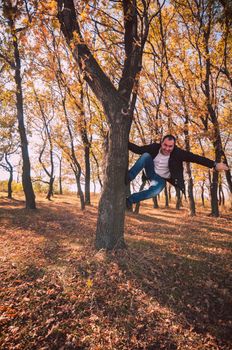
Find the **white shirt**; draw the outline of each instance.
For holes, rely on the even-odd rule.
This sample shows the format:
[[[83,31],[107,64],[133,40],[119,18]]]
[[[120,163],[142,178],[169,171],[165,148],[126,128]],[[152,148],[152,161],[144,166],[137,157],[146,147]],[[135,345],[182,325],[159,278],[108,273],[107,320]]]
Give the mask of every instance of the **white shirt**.
[[[157,174],[163,178],[167,179],[171,177],[171,176],[168,164],[169,162],[170,155],[164,155],[159,151],[158,155],[153,159],[154,165],[154,169],[156,174]]]

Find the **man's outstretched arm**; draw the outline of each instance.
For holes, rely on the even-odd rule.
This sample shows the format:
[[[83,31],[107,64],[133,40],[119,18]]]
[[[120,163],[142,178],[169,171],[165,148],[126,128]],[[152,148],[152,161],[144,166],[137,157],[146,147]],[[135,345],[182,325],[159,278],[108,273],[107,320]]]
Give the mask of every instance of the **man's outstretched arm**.
[[[213,168],[217,171],[224,171],[229,170],[229,168],[225,163],[221,162],[218,163],[206,157],[200,156],[191,152],[181,150],[181,154],[182,158],[183,161],[196,163],[207,167],[209,168]]]
[[[151,153],[155,144],[146,145],[142,146],[137,146],[137,145],[130,142],[128,144],[128,149],[134,153],[138,154],[142,154],[148,152],[146,153]]]

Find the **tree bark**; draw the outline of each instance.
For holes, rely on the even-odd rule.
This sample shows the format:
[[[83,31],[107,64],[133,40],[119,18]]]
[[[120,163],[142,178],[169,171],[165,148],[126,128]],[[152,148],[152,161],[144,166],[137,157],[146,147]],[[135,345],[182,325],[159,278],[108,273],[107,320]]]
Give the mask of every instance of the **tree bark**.
[[[193,183],[191,167],[190,163],[187,163],[186,166],[187,173],[188,175],[188,188],[189,208],[189,212],[191,216],[195,216],[196,214],[195,204],[193,192]],[[185,147],[186,151],[190,152],[190,148],[189,129],[189,119],[187,111],[187,108],[186,103],[184,98],[184,106],[186,115],[185,116],[185,127],[184,131],[185,139]]]
[[[79,197],[80,198],[81,210],[84,210],[85,208],[85,201],[83,191],[82,191],[80,179],[81,175],[81,170],[77,171],[73,165],[72,164],[72,169],[73,169],[76,180],[77,188],[77,194]]]
[[[164,191],[165,195],[165,207],[168,208],[169,206],[169,198],[167,186],[167,182],[165,186],[165,193]]]
[[[124,175],[127,167],[128,157],[128,152],[124,151],[128,149],[128,128],[126,123],[127,121],[123,115],[119,112],[115,117],[118,121],[112,128],[109,133],[109,137],[108,150],[106,162],[105,176],[102,193],[99,204],[98,218],[96,234],[96,248],[100,249],[104,248],[109,249],[125,248],[124,235],[125,205],[125,190]]]
[[[56,177],[50,177],[49,179],[49,183],[48,192],[46,198],[46,199],[51,200],[51,196],[52,197],[54,193],[53,194],[54,190],[53,192],[53,186],[55,178]]]
[[[96,164],[97,170],[97,177],[99,184],[102,190],[103,186],[103,185],[100,174],[100,168],[98,160],[93,151],[93,148],[91,151],[91,155],[92,155],[94,160]]]
[[[128,142],[131,123],[131,118],[135,105],[137,94],[137,85],[142,64],[142,53],[147,38],[149,25],[148,14],[148,9],[143,2],[144,9],[144,21],[141,25],[140,38],[138,36],[138,16],[137,5],[135,0],[130,1],[124,0],[122,2],[124,17],[124,25],[125,31],[124,35],[125,53],[124,63],[122,71],[122,75],[117,89],[112,83],[108,76],[104,73],[83,39],[76,16],[74,2],[70,0],[58,0],[58,17],[61,24],[61,29],[83,74],[85,79],[102,105],[106,115],[109,129],[108,140],[108,150],[106,158],[105,175],[103,189],[99,204],[95,244],[97,249],[106,249],[125,248],[124,235],[124,228],[126,193],[126,187],[124,181],[128,163]]]
[[[47,192],[46,199],[51,200],[51,196],[53,195],[53,185],[55,177],[53,176],[54,172],[53,152],[50,148],[50,151],[51,171],[48,170],[45,165],[42,159],[43,154],[45,150],[46,144],[46,140],[44,140],[44,143],[39,156],[39,161],[44,171],[48,177],[49,179],[50,180],[45,182],[48,183],[48,188]],[[50,147],[51,147],[51,143],[50,142]],[[46,127],[45,128],[46,130]]]
[[[194,197],[193,192],[193,181],[192,176],[191,167],[189,163],[187,163],[186,166],[188,177],[188,190],[189,206],[189,210],[190,216],[195,216],[196,214],[196,210]]]
[[[62,102],[62,106],[63,108],[66,125],[68,131],[70,142],[70,152],[66,152],[69,158],[70,165],[74,173],[75,179],[76,179],[77,189],[77,195],[79,195],[81,207],[81,211],[85,209],[85,202],[83,192],[81,186],[81,178],[82,170],[79,162],[76,156],[74,138],[73,132],[71,126],[71,124],[66,107],[66,92],[63,93],[61,83],[61,78],[58,72],[56,76],[58,85],[60,91]]]
[[[168,188],[168,199],[170,203],[172,199],[171,189],[171,185],[169,185]]]
[[[159,208],[158,199],[156,195],[154,198],[153,196],[153,208]]]
[[[26,208],[32,209],[36,209],[35,196],[32,184],[31,177],[31,169],[28,148],[28,143],[27,138],[24,121],[23,100],[22,84],[21,71],[21,63],[17,37],[15,33],[13,33],[13,45],[14,49],[15,69],[15,77],[14,75],[16,86],[16,104],[17,110],[18,128],[20,136],[23,163],[22,168],[22,183],[26,201]]]
[[[139,212],[140,206],[140,202],[136,203],[134,211],[135,214],[138,214]],[[142,183],[139,189],[139,191],[142,191],[144,188],[146,183],[146,179],[145,181],[142,181]]]
[[[5,154],[5,159],[8,166],[9,176],[8,183],[7,188],[8,186],[8,197],[6,198],[11,199],[12,199],[12,191],[13,193],[12,189],[13,175],[13,168],[11,164],[8,159],[7,154]]]
[[[62,181],[62,156],[57,158],[59,159],[59,194],[61,195],[63,194]]]
[[[201,186],[201,196],[202,206],[205,207],[204,191],[204,181],[203,184]]]
[[[218,172],[214,171],[213,174],[212,182],[210,187],[211,199],[211,215],[215,217],[219,217],[219,213],[218,198],[217,194],[218,188]]]
[[[176,209],[179,210],[180,210],[180,209],[182,205],[181,191],[180,190],[178,187],[175,187],[176,191]]]

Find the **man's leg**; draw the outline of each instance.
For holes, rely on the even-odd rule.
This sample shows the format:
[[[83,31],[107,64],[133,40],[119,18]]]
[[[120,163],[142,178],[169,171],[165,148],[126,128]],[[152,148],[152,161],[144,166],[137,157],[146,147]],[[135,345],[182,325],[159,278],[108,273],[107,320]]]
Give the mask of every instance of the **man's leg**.
[[[129,196],[127,199],[128,204],[131,204],[139,202],[153,197],[156,196],[164,189],[166,181],[158,175],[156,173],[153,177],[153,178],[151,181],[151,185],[148,190],[144,190],[140,192],[135,193]]]
[[[128,174],[127,179],[128,183],[134,179],[138,174],[141,170],[145,169],[147,178],[151,181],[154,177],[155,176],[153,159],[149,153],[144,153],[136,162],[129,171]]]

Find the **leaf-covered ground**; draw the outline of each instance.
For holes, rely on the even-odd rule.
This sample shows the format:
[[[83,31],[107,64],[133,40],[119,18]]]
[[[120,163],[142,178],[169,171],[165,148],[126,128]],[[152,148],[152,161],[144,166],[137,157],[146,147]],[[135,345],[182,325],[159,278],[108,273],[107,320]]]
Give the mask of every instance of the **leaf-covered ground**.
[[[147,202],[143,204],[140,215],[127,214],[126,223],[126,236],[128,250],[108,253],[94,251],[94,240],[97,211],[96,204],[80,212],[78,198],[64,196],[55,198],[51,203],[38,199],[38,208],[35,212],[24,209],[24,203],[20,200],[7,200],[2,195],[0,199],[0,268],[1,272],[0,341],[0,349],[36,349],[45,350],[58,349],[125,350],[188,349],[201,350],[232,349],[232,287],[231,264],[232,220],[230,212],[226,213],[219,219],[209,217],[207,211],[199,213],[197,217],[190,219],[185,208],[179,211],[172,209],[153,209],[151,203]]]

